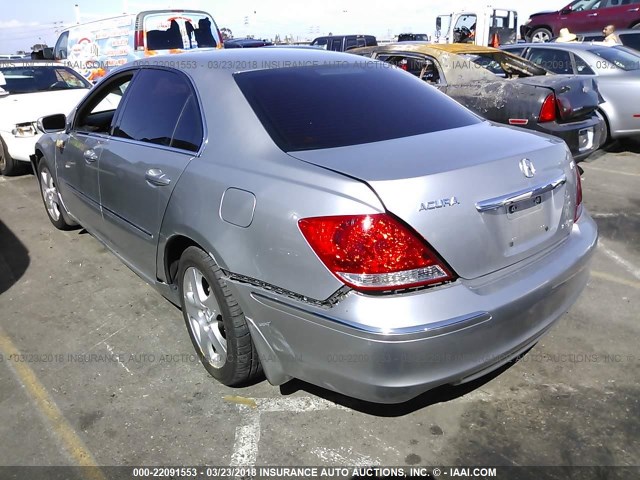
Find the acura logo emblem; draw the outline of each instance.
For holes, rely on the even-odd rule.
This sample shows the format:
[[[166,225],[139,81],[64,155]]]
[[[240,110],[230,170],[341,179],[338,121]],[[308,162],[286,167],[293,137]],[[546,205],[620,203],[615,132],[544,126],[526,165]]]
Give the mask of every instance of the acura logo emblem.
[[[535,175],[536,171],[534,166],[531,160],[525,158],[521,160],[520,159],[519,166],[521,171],[527,178],[531,178]]]

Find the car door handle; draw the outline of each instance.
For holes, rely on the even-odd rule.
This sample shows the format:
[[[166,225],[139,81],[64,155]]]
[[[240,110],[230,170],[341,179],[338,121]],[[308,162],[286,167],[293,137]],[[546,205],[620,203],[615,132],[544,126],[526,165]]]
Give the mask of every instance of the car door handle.
[[[598,16],[598,13],[590,13],[592,14],[587,14],[588,17],[594,17]]]
[[[638,12],[640,9],[640,7],[638,7],[634,8],[628,9],[628,12]]]
[[[162,170],[155,168],[147,170],[145,177],[147,182],[153,185],[160,186],[165,186],[170,184],[171,180],[170,178],[166,176]]]
[[[85,151],[83,155],[85,160],[88,162],[94,162],[98,159],[98,155],[93,149],[89,149]]]
[[[566,174],[562,174],[562,175],[546,183],[533,187],[533,188],[511,193],[503,196],[481,201],[475,204],[478,212],[484,212],[501,209],[502,207],[506,207],[514,203],[541,195],[554,190],[560,186],[565,184],[567,180]]]

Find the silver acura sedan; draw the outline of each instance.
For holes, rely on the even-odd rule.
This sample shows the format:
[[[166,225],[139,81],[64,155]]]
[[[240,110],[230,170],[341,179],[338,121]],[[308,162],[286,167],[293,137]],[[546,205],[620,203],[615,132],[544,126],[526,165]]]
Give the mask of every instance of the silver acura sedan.
[[[295,377],[356,398],[383,403],[403,402],[439,385],[463,383],[495,369],[529,349],[576,300],[586,284],[598,231],[583,207],[579,173],[563,140],[485,121],[434,88],[394,66],[352,55],[312,49],[264,48],[206,52],[154,58],[152,64],[130,64],[106,76],[69,116],[44,116],[38,127],[49,133],[40,140],[33,160],[49,220],[61,230],[80,224],[172,302],[180,306],[193,344],[208,373],[226,385],[240,386],[262,374],[275,386]]]

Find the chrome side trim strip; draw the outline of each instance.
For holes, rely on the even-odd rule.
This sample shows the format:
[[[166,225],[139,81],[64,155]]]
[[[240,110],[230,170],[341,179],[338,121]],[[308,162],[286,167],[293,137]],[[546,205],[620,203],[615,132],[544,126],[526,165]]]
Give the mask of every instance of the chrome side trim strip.
[[[546,183],[534,187],[530,189],[526,189],[501,196],[477,202],[475,206],[478,211],[481,212],[493,211],[520,201],[535,197],[554,190],[560,186],[566,183],[567,179],[566,175],[562,173],[562,175]]]

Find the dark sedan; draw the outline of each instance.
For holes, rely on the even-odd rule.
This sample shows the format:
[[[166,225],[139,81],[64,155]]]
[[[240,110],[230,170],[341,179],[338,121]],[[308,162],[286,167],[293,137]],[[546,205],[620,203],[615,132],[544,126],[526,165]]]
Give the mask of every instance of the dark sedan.
[[[610,46],[576,42],[574,43],[533,43],[502,47],[510,52],[518,54],[532,62],[556,73],[565,74],[573,74],[585,79],[596,79],[603,102],[598,107],[599,114],[605,119],[607,140],[616,140],[620,138],[640,135],[640,55],[637,51],[621,46]]]
[[[378,59],[392,64],[415,75],[436,87],[465,106],[488,120],[535,130],[562,138],[567,144],[576,160],[582,160],[598,149],[605,142],[606,132],[604,121],[596,111],[601,100],[595,81],[589,78],[555,75],[532,63],[494,48],[462,44],[398,43],[384,46],[356,49],[350,52]]]

